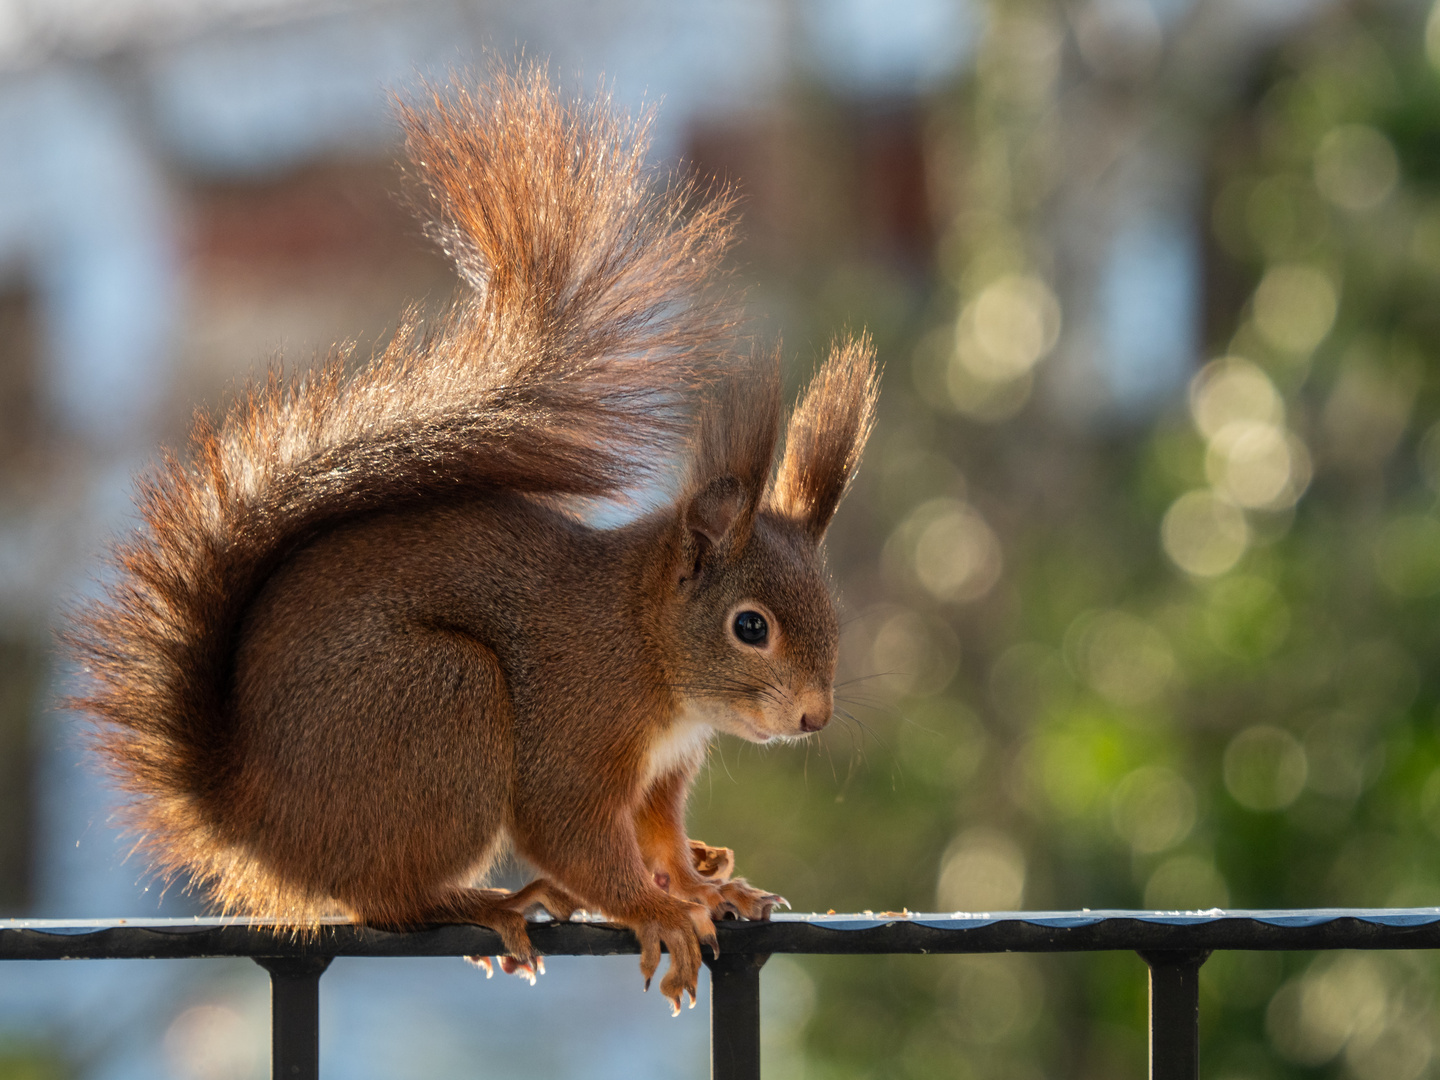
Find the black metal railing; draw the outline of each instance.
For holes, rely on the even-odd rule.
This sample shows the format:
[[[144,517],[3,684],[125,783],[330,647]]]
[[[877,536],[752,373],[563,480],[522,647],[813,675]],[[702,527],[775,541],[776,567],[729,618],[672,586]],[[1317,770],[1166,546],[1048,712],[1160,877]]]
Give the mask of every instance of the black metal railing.
[[[1198,1074],[1198,972],[1205,959],[1215,950],[1440,949],[1440,908],[1175,912],[1093,911],[936,915],[902,913],[777,916],[771,923],[718,923],[719,957],[710,957],[712,1077],[716,1080],[757,1080],[760,1076],[760,969],[772,953],[855,954],[1136,951],[1150,971],[1150,1077],[1154,1080],[1195,1080]],[[502,949],[495,933],[473,926],[449,925],[393,933],[338,921],[326,921],[317,934],[297,936],[291,928],[245,919],[176,919],[148,921],[0,920],[0,960],[250,957],[271,972],[273,1076],[279,1080],[318,1080],[318,991],[320,978],[335,956],[414,957],[493,955]],[[536,950],[545,955],[609,955],[639,952],[628,930],[599,922],[534,922],[530,931]]]

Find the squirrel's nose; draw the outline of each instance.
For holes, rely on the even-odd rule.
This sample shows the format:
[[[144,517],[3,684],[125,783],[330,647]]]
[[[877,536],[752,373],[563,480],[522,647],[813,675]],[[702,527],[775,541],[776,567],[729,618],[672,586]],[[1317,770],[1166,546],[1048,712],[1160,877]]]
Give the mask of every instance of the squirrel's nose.
[[[800,729],[802,733],[812,733],[823,729],[830,721],[833,710],[833,696],[829,690],[821,691],[817,690],[808,692],[801,697],[799,703],[801,708]]]

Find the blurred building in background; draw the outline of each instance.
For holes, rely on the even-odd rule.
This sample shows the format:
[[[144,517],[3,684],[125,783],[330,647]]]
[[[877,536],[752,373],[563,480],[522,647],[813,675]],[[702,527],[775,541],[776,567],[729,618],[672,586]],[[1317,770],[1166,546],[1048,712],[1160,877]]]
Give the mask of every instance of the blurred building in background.
[[[406,210],[391,99],[497,56],[546,56],[558,82],[660,107],[654,163],[729,179],[746,197],[738,266],[767,335],[781,334],[801,369],[842,326],[869,326],[887,366],[881,426],[830,545],[848,613],[843,655],[844,720],[814,744],[763,758],[725,744],[696,796],[697,834],[736,846],[744,872],[808,909],[1274,905],[1440,901],[1440,742],[1433,733],[1440,568],[1440,322],[1440,22],[1421,0],[737,0],[678,5],[656,0],[332,0],[0,0],[0,904],[5,915],[108,916],[190,912],[187,896],[158,897],[115,833],[76,718],[48,707],[72,675],[55,667],[49,636],[65,604],[95,587],[105,537],[126,526],[130,478],[161,442],[179,443],[193,408],[221,406],[238,382],[278,359],[302,367],[343,341],[363,353],[386,338],[407,303],[442,304],[459,284]],[[1122,958],[773,959],[766,968],[767,1076],[1139,1076],[1144,1015]],[[624,960],[556,962],[536,991],[439,962],[338,962],[324,980],[326,1070],[348,1077],[703,1075],[705,1025],[699,1012],[671,1023]],[[243,1078],[264,1075],[265,979],[251,964],[158,964],[0,967],[0,1076]],[[1417,1080],[1440,1063],[1439,976],[1428,958],[1223,958],[1207,964],[1207,1062],[1233,1080],[1325,1075]]]

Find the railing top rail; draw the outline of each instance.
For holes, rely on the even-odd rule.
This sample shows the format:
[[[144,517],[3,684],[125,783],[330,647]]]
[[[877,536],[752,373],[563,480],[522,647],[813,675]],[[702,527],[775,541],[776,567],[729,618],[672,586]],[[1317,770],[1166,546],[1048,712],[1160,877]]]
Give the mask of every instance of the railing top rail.
[[[766,923],[724,922],[717,927],[722,951],[754,954],[789,953],[848,954],[1201,950],[1440,949],[1440,908],[1159,911],[1102,910],[927,914],[902,912],[811,915],[783,914]],[[188,918],[182,919],[0,920],[0,960],[294,956],[449,956],[494,954],[502,950],[497,934],[471,925],[445,925],[393,932],[327,918],[311,929],[247,918]],[[639,952],[634,936],[622,928],[598,921],[532,922],[530,931],[536,949],[547,955],[601,955]]]

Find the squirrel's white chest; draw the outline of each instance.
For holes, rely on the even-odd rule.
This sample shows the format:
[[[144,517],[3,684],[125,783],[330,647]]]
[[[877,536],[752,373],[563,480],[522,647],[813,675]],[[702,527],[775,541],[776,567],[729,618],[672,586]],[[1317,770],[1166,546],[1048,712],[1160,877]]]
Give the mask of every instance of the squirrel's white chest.
[[[648,752],[641,787],[645,790],[658,778],[681,768],[695,767],[703,759],[714,731],[714,727],[704,706],[697,703],[687,703],[668,728],[653,741]]]

